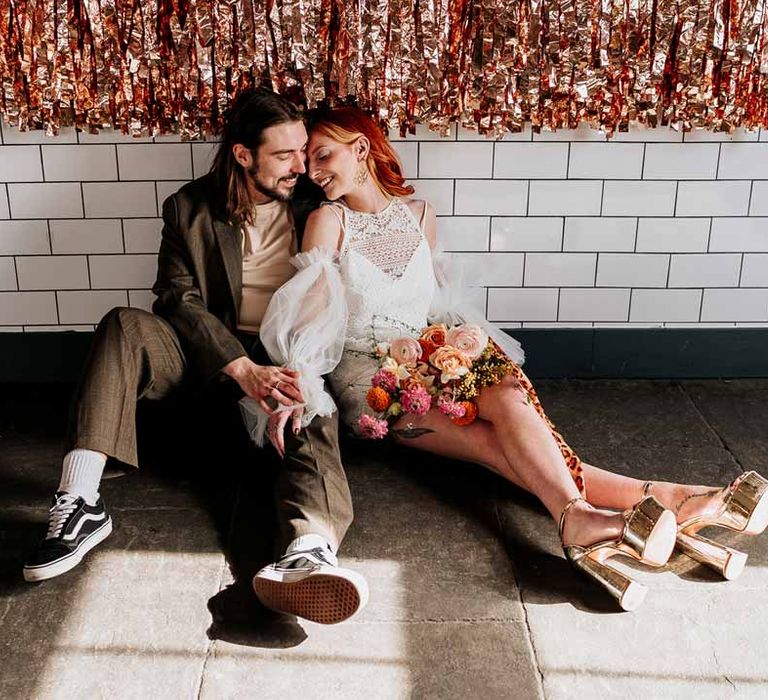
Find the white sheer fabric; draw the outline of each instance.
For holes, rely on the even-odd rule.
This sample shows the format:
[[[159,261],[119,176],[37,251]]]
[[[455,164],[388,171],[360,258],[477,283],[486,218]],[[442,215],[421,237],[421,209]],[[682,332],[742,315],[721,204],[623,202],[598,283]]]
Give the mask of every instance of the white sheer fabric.
[[[333,399],[325,390],[322,375],[327,374],[337,365],[342,355],[348,312],[342,283],[335,260],[335,253],[326,249],[317,248],[305,253],[299,253],[290,260],[299,271],[272,296],[261,324],[260,340],[273,362],[300,371],[300,387],[305,400],[302,424],[305,428],[315,416],[330,416],[336,408]],[[240,403],[247,429],[256,445],[263,446],[268,417],[255,400],[245,396]]]
[[[430,323],[475,323],[482,325],[514,362],[522,364],[524,357],[520,344],[485,321],[484,314],[468,305],[457,263],[445,254],[433,254],[419,224],[405,200],[394,198],[381,213],[355,212],[339,204],[330,205],[341,221],[343,241],[336,266],[331,251],[318,249],[295,256],[293,263],[300,271],[276,292],[262,321],[261,339],[273,362],[299,370],[302,374],[302,389],[306,402],[304,426],[316,415],[331,415],[334,404],[324,389],[321,375],[326,374],[340,411],[340,419],[354,430],[359,416],[366,408],[365,394],[380,363],[373,353],[375,345],[405,334],[416,334]],[[243,412],[249,432],[257,443],[262,445],[267,419],[254,400],[242,399]]]

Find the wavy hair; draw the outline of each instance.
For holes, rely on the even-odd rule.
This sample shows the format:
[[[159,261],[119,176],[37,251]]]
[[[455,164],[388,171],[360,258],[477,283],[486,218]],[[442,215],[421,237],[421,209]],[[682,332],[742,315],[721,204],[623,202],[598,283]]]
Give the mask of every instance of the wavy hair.
[[[366,162],[372,178],[381,191],[391,196],[405,196],[413,194],[414,188],[406,184],[399,158],[381,129],[369,115],[357,107],[347,106],[313,113],[310,117],[309,130],[318,132],[343,144],[353,143],[360,135],[366,136],[370,143],[370,150]]]

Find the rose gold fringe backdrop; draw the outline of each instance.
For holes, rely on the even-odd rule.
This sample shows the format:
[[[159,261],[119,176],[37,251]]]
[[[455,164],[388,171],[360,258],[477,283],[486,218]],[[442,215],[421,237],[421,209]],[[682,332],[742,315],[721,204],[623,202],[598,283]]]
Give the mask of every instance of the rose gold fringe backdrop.
[[[306,106],[353,101],[377,114],[383,123],[404,133],[420,121],[443,133],[453,121],[496,137],[507,130],[518,131],[529,119],[534,130],[576,127],[581,121],[613,133],[633,123],[729,131],[736,127],[768,127],[768,48],[766,44],[767,0],[365,0],[354,2],[325,0],[0,0],[0,110],[8,124],[22,128],[45,128],[51,133],[66,124],[93,132],[108,126],[135,134],[175,132],[194,138],[217,132],[230,97],[242,86],[263,82]]]

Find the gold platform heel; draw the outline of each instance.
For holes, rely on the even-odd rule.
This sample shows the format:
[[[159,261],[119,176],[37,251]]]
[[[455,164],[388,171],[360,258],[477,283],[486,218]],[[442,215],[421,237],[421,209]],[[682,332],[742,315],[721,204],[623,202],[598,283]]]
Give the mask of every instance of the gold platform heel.
[[[754,471],[749,471],[741,475],[724,490],[723,507],[716,515],[701,515],[690,518],[678,525],[677,548],[688,556],[720,573],[727,580],[734,580],[743,572],[748,558],[745,553],[697,534],[704,527],[721,527],[746,534],[755,535],[761,534],[768,525],[768,481]],[[647,494],[653,482],[645,482],[643,493]]]
[[[623,610],[630,611],[640,606],[647,592],[646,587],[610,566],[607,562],[612,556],[623,554],[654,567],[664,566],[674,549],[676,532],[674,515],[663,507],[653,496],[646,497],[632,509],[623,514],[625,525],[622,534],[618,539],[600,542],[586,547],[562,544],[567,559],[578,569],[604,587],[617,601]],[[575,503],[585,499],[578,497],[568,502],[562,512],[559,523],[559,534],[562,542],[566,514]]]

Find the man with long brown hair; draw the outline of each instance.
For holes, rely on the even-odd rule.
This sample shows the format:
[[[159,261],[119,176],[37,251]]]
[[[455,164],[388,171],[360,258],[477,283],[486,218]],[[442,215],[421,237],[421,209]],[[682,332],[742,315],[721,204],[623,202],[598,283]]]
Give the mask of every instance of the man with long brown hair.
[[[291,405],[302,402],[301,377],[290,368],[273,366],[258,339],[259,326],[272,293],[293,274],[288,259],[300,249],[304,221],[314,202],[292,197],[305,167],[307,133],[300,114],[292,104],[268,89],[254,88],[241,92],[228,112],[222,139],[210,173],[186,185],[163,202],[163,226],[153,313],[131,308],[114,308],[100,323],[74,400],[61,479],[53,500],[46,537],[23,568],[28,582],[53,578],[75,567],[87,552],[109,536],[113,525],[98,491],[105,470],[126,472],[138,468],[135,427],[136,399],[162,399],[183,383],[234,382],[243,394],[256,400],[269,413],[278,404]],[[286,434],[270,438],[283,459],[276,485],[278,519],[282,538],[280,560],[260,570],[253,579],[254,590],[265,606],[324,623],[336,623],[348,618],[365,604],[368,589],[360,574],[338,567],[336,552],[352,519],[351,499],[338,448],[338,417],[317,417],[302,431],[297,415]]]

